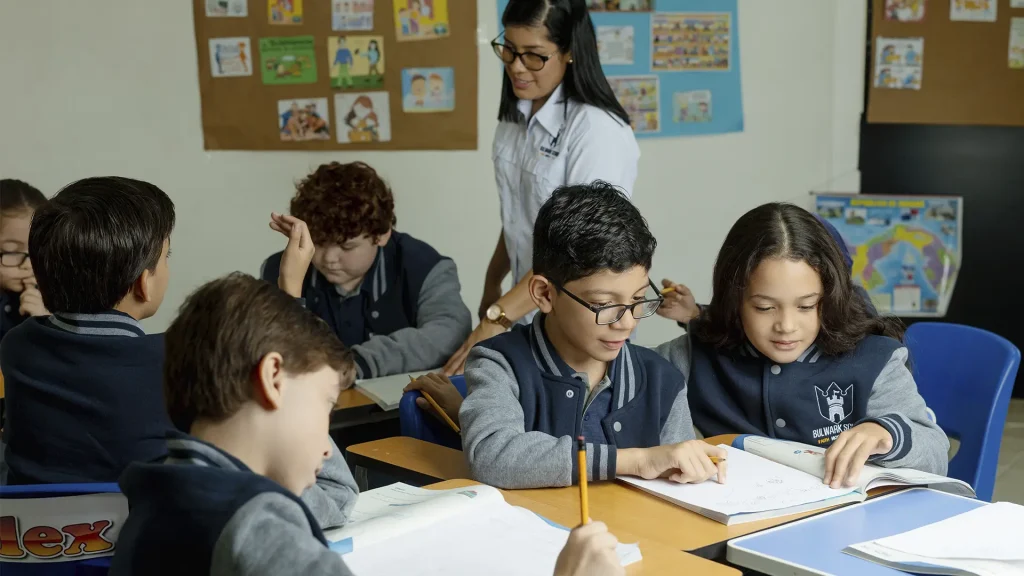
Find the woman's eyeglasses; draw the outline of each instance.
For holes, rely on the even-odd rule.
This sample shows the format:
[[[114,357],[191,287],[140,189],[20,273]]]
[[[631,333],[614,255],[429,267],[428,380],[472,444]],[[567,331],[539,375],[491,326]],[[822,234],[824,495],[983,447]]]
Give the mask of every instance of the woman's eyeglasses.
[[[29,254],[24,252],[0,252],[0,265],[7,267],[17,267],[22,265],[29,256]]]
[[[564,288],[563,286],[556,284],[556,288],[567,295],[578,303],[595,313],[595,320],[598,325],[609,325],[618,322],[625,314],[628,309],[634,318],[638,320],[654,315],[664,300],[660,293],[657,298],[644,300],[630,304],[617,304],[599,307],[590,304]],[[658,293],[657,287],[649,281],[651,287]]]
[[[527,70],[536,72],[542,70],[552,55],[542,55],[532,52],[519,52],[501,42],[496,39],[490,43],[495,53],[504,64],[511,65],[518,58],[523,65]]]

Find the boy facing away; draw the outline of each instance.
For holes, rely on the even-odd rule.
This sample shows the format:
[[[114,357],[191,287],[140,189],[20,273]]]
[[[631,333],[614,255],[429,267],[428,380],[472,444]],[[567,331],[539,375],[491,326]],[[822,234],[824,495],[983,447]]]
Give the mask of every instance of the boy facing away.
[[[608,480],[620,475],[665,476],[679,482],[701,482],[717,474],[720,482],[725,480],[724,461],[716,467],[708,456],[726,457],[724,450],[695,440],[684,376],[653,351],[632,345],[627,341],[638,320],[654,314],[662,300],[648,277],[656,244],[642,216],[623,193],[609,184],[599,182],[558,188],[540,210],[535,226],[531,296],[541,312],[531,325],[518,326],[473,348],[466,363],[466,380],[469,392],[460,409],[464,450],[475,479],[504,488],[568,486],[578,478],[575,437],[586,437],[587,473],[592,480]]]
[[[272,215],[271,228],[289,237],[307,234],[314,248],[311,267],[282,259],[283,253],[274,254],[265,261],[260,275],[292,296],[304,300],[306,308],[325,321],[344,344],[352,350],[358,378],[369,378],[437,368],[443,364],[471,331],[472,318],[460,295],[461,289],[455,262],[437,253],[430,245],[395,230],[394,198],[388,186],[372,168],[360,162],[345,164],[335,162],[321,166],[297,185],[297,192],[291,203],[291,215]]]

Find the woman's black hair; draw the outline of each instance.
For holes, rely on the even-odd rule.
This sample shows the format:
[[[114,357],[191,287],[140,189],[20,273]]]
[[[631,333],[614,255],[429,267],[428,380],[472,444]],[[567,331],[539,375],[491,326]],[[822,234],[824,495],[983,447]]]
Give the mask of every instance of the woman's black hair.
[[[562,84],[565,98],[599,108],[621,120],[626,125],[630,125],[629,116],[616,98],[601,68],[594,26],[587,10],[585,0],[510,0],[502,17],[502,26],[506,29],[513,26],[535,26],[542,25],[546,28],[550,41],[557,45],[561,53],[572,55],[573,62],[568,65]],[[499,111],[499,121],[518,122],[523,118],[517,107],[518,99],[515,95],[511,81],[507,74],[503,74],[502,94]]]
[[[903,324],[894,317],[872,316],[865,299],[855,291],[852,279],[840,248],[823,224],[809,212],[795,205],[784,203],[769,203],[747,212],[731,228],[718,255],[713,272],[713,298],[693,327],[693,333],[700,341],[722,350],[734,349],[746,340],[740,313],[750,276],[763,260],[776,258],[805,262],[818,273],[824,289],[819,302],[820,327],[817,343],[825,354],[837,355],[853,350],[866,335],[874,334],[903,339]]]

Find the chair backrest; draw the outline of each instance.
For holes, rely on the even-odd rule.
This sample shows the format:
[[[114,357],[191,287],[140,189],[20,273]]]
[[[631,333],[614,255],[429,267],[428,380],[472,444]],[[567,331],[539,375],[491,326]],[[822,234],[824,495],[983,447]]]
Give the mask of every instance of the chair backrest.
[[[452,430],[438,418],[424,412],[416,405],[416,399],[422,395],[417,391],[405,393],[400,401],[399,412],[401,435],[461,450],[461,437]],[[451,378],[453,384],[464,398],[467,394],[467,390],[464,376],[459,375]]]
[[[0,557],[0,573],[4,576],[103,576],[108,573],[110,565],[110,557],[88,558],[79,560],[32,563],[25,563],[10,561]],[[78,483],[74,484],[64,484],[0,486],[0,502],[21,499],[36,499],[97,494],[120,493],[119,485],[113,483]],[[13,506],[0,504],[0,516],[8,515]],[[32,528],[23,524],[23,519],[19,518],[15,525],[22,531]],[[105,510],[98,510],[97,520],[104,515]],[[123,523],[123,518],[118,518],[117,523]],[[70,537],[65,536],[65,545]],[[126,502],[123,510],[127,510]],[[59,530],[62,526],[54,526]],[[19,543],[22,542],[19,534]]]
[[[919,391],[936,416],[938,424],[950,436],[960,440],[960,448],[949,465],[949,476],[970,483],[979,498],[990,502],[994,486],[1000,446],[1011,394],[1021,358],[1020,351],[1008,340],[985,330],[963,325],[933,322],[920,322],[912,325],[907,331],[905,339],[912,361],[912,369]]]

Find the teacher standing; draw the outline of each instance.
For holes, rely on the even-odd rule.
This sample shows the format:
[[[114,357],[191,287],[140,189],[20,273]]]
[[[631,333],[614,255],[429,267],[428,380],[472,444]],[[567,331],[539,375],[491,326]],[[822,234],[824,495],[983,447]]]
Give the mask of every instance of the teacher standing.
[[[501,208],[502,228],[485,277],[484,291],[479,311],[481,322],[444,368],[446,375],[461,373],[470,348],[477,343],[505,331],[516,322],[527,318],[536,309],[527,288],[532,271],[534,221],[541,206],[558,186],[603,180],[620,187],[630,196],[636,178],[639,150],[625,110],[618,102],[601,68],[594,27],[583,0],[510,0],[501,20],[505,32],[491,44],[505,66],[497,129],[492,154]],[[507,293],[501,294],[501,282],[511,272],[516,285]]]

